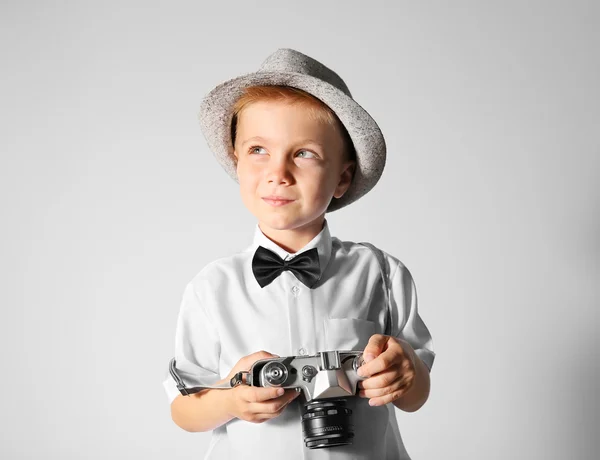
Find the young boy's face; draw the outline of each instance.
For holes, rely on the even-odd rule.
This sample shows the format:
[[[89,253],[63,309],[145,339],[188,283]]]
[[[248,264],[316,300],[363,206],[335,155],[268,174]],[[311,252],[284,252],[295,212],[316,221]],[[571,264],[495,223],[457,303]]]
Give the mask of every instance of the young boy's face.
[[[341,135],[334,127],[310,117],[307,108],[299,104],[291,104],[284,102],[260,101],[247,106],[239,115],[235,143],[235,155],[237,159],[237,172],[242,199],[245,205],[258,220],[262,231],[275,234],[290,230],[317,233],[321,230],[326,210],[333,196],[339,198],[344,194],[351,182],[353,162],[343,161],[343,143]]]

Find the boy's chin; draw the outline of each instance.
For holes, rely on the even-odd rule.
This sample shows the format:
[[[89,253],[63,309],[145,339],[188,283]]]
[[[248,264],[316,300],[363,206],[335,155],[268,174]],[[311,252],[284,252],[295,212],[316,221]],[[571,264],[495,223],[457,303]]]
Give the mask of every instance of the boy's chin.
[[[322,218],[320,216],[314,219],[286,219],[282,218],[272,219],[258,219],[259,226],[264,229],[266,228],[277,231],[293,231],[308,228],[312,226],[322,224]]]

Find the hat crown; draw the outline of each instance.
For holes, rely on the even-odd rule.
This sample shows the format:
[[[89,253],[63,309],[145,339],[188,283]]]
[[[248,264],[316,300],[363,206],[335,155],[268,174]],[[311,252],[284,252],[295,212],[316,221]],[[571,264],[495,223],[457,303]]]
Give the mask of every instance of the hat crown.
[[[232,125],[235,103],[246,88],[266,85],[287,86],[304,91],[320,100],[334,112],[348,132],[356,153],[356,166],[351,184],[345,194],[339,198],[332,198],[327,210],[329,212],[339,209],[355,201],[370,191],[380,178],[386,159],[386,149],[385,140],[378,125],[371,115],[354,100],[346,84],[337,73],[311,57],[289,48],[280,48],[266,58],[262,63],[258,71],[238,76],[221,83],[210,91],[204,98],[200,106],[199,119],[203,133],[210,148],[227,173],[238,183],[237,166],[232,136]]]
[[[258,72],[286,72],[306,75],[314,77],[327,82],[340,90],[350,97],[352,96],[347,86],[341,77],[336,73],[318,61],[298,51],[288,48],[280,48],[265,59]]]

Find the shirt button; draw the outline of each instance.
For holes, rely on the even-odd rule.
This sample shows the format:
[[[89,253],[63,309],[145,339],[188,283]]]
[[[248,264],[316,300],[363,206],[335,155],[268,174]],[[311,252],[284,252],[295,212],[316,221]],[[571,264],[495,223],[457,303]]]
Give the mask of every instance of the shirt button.
[[[293,286],[291,290],[294,296],[298,296],[298,295],[300,291],[299,287],[295,285],[296,286]]]
[[[302,347],[298,349],[298,354],[302,356],[306,355],[307,353],[306,349],[303,347]]]

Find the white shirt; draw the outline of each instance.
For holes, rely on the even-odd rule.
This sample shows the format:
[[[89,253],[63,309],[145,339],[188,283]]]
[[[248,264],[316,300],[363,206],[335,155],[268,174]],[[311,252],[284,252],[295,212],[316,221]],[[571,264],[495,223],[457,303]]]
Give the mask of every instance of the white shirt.
[[[372,334],[379,333],[395,336],[408,341],[430,371],[435,357],[430,333],[418,313],[415,285],[408,269],[397,259],[381,250],[384,263],[380,264],[371,249],[360,244],[331,237],[326,220],[322,231],[303,248],[292,255],[267,238],[256,224],[254,242],[242,252],[210,263],[189,282],[184,291],[176,327],[175,359],[178,371],[188,386],[202,383],[211,384],[227,376],[239,359],[254,352],[262,350],[281,356],[313,355],[320,351],[341,350],[363,350]],[[289,404],[280,416],[259,424],[235,418],[214,430],[205,460],[232,458],[283,458],[287,460],[410,459],[404,447],[398,427],[393,404],[371,407],[366,397],[348,397],[355,434],[352,445],[308,450],[304,444],[301,422],[301,396]],[[316,247],[319,255],[321,278],[311,290],[288,271],[283,271],[280,276],[262,289],[253,275],[251,264],[254,253],[259,245],[273,251],[285,260]],[[167,370],[163,384],[170,404],[180,392]],[[383,277],[387,277],[387,295]]]

